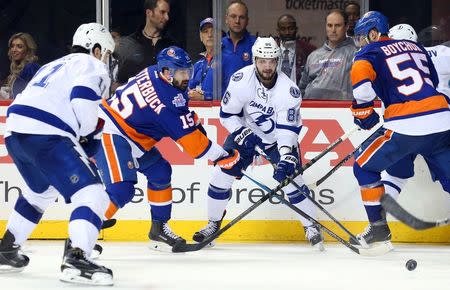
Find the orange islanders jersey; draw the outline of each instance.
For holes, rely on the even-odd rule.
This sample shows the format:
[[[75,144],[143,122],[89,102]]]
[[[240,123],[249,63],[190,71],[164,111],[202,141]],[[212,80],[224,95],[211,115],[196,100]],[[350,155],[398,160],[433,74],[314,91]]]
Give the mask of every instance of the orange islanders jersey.
[[[100,106],[100,118],[105,119],[104,133],[115,134],[124,136],[132,146],[133,156],[138,158],[153,147],[160,140],[165,137],[169,137],[183,147],[184,151],[194,158],[207,158],[214,161],[227,153],[220,146],[210,141],[196,126],[194,113],[189,110],[187,93],[173,86],[160,76],[156,66],[150,66],[134,77],[130,78],[127,84],[119,88],[109,100],[103,100]]]
[[[400,134],[420,136],[450,130],[450,114],[449,105],[445,96],[439,93],[436,89],[438,82],[438,77],[434,66],[426,50],[419,44],[406,40],[394,40],[383,36],[380,41],[369,44],[360,49],[356,54],[351,72],[351,77],[355,101],[359,104],[369,102],[379,96],[384,106],[384,127]]]

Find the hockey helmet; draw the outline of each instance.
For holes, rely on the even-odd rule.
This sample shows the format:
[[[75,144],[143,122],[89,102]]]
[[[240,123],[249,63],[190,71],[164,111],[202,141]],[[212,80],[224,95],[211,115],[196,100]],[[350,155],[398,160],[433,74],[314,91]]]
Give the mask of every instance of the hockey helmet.
[[[398,40],[408,40],[412,41],[417,42],[418,37],[413,27],[408,24],[400,24],[393,26],[389,31],[388,36],[391,38]]]
[[[95,45],[95,44],[99,44],[101,48],[101,53],[104,57],[108,51],[112,54],[114,51],[115,43],[109,31],[102,25],[98,23],[87,23],[79,26],[74,35],[73,38],[72,46],[79,46],[85,48],[91,52]]]
[[[367,36],[370,30],[375,29],[381,34],[387,34],[389,30],[389,25],[387,17],[381,13],[377,11],[369,11],[363,15],[363,17],[359,19],[354,28],[354,32],[356,36]]]
[[[261,58],[277,58],[277,60],[280,56],[280,49],[277,43],[274,39],[274,38],[270,36],[271,37],[258,37],[252,47],[253,62],[255,63],[255,59],[256,57]]]
[[[171,46],[164,49],[157,55],[157,63],[158,71],[162,73],[164,69],[168,69],[171,77],[172,78],[177,70],[188,70],[190,77],[192,73],[193,68],[191,59],[187,53],[183,49],[176,46]]]

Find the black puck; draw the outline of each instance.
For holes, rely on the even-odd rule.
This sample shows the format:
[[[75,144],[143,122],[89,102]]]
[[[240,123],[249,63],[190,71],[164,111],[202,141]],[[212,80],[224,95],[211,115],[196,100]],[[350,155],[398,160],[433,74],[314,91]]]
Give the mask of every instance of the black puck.
[[[417,266],[417,262],[413,259],[411,259],[407,261],[405,267],[406,265],[406,268],[410,271],[411,271],[415,270]]]

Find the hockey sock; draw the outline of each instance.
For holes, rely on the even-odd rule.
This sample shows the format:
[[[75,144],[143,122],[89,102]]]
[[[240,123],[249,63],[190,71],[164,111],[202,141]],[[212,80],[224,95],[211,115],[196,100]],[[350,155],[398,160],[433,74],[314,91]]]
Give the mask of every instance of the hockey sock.
[[[8,221],[7,228],[15,237],[15,244],[22,245],[28,238],[31,234],[34,229],[37,225],[42,217],[43,213],[33,206],[21,195],[16,202],[14,209]]]
[[[101,218],[105,212],[109,202],[109,197],[100,184],[94,184],[83,188],[77,192],[71,197],[71,201],[75,208],[71,215],[69,225],[69,236],[72,243],[72,247],[77,247],[83,250],[88,255],[90,255],[94,246],[102,224],[102,220]]]
[[[299,191],[296,191],[290,194],[287,194],[288,198],[291,203],[311,217],[315,219],[317,218],[317,212],[316,207],[312,202],[312,201],[308,199],[302,194],[301,195]],[[307,219],[300,215],[298,215],[298,217],[301,223],[306,227],[312,225],[312,223]]]
[[[90,256],[101,227],[102,221],[98,215],[93,212],[90,208],[86,206],[82,206],[75,209],[72,213],[70,218],[69,227],[69,235],[72,242],[72,247],[77,247],[81,249],[89,256]]]
[[[381,177],[382,177],[381,183],[383,184],[385,189],[385,193],[390,195],[391,196],[395,199],[397,199],[400,193],[407,181],[407,179],[405,179],[393,176],[385,172],[384,172]]]
[[[120,181],[122,182],[111,183],[106,186],[106,190],[108,194],[110,199],[110,203],[108,208],[105,214],[105,219],[111,219],[118,210],[118,209],[123,207],[133,199],[135,191],[134,182],[128,181]]]
[[[147,194],[148,200],[151,210],[152,220],[156,220],[166,222],[171,218],[172,202],[172,189],[170,186],[161,190],[147,188]]]
[[[361,194],[363,203],[370,223],[377,222],[384,219],[382,215],[382,208],[380,202],[380,197],[384,194],[385,190],[383,185],[378,183],[378,185],[374,187],[361,187]]]
[[[208,190],[207,204],[208,210],[208,219],[212,221],[217,221],[221,220],[229,199],[231,195],[231,189],[224,189],[216,187],[210,184]]]
[[[105,216],[106,220],[107,220],[111,219],[118,210],[118,207],[111,201],[110,200],[109,206],[105,214]]]

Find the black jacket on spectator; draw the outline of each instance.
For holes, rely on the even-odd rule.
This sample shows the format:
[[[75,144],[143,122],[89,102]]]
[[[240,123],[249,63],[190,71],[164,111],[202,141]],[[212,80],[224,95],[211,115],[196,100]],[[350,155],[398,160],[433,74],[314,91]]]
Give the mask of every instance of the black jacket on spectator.
[[[175,40],[165,34],[157,41],[155,46],[153,45],[152,40],[145,37],[142,32],[144,26],[141,26],[137,31],[125,37],[121,38],[119,47],[115,53],[119,60],[119,64],[117,79],[118,83],[126,83],[130,77],[134,76],[139,72],[146,67],[157,64],[156,58],[157,54],[163,49],[172,45],[176,45],[179,46]]]

